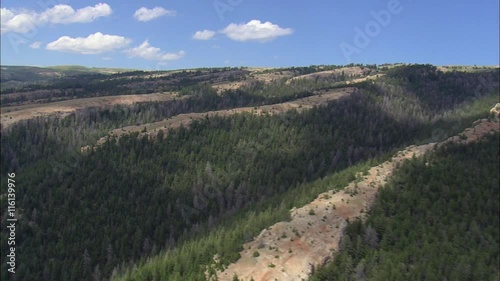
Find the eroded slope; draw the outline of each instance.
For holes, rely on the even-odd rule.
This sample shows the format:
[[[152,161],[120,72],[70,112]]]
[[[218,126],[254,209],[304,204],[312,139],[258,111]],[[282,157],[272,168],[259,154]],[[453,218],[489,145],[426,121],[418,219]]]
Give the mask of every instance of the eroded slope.
[[[170,129],[177,128],[181,126],[187,126],[195,120],[199,120],[207,117],[216,116],[229,116],[234,114],[247,112],[257,114],[279,114],[295,108],[298,111],[309,109],[315,106],[320,106],[331,101],[344,97],[353,93],[357,89],[353,87],[348,88],[334,89],[319,93],[315,95],[287,102],[275,104],[253,107],[246,107],[223,110],[212,111],[200,113],[191,113],[181,114],[156,122],[132,126],[128,126],[110,131],[107,136],[100,139],[98,143],[104,142],[108,136],[114,136],[118,137],[124,134],[136,132],[142,132],[154,137],[161,130],[165,133]]]
[[[23,105],[19,106],[3,107],[1,109],[1,123],[4,128],[22,120],[53,115],[63,116],[76,111],[76,110],[91,107],[104,107],[118,105],[130,105],[134,103],[141,102],[168,101],[180,97],[175,93],[154,93],[156,94],[132,95],[109,96],[89,98],[75,99],[49,103]]]
[[[264,230],[252,241],[243,245],[244,250],[240,252],[241,257],[236,263],[232,264],[223,272],[218,272],[218,280],[231,280],[235,274],[242,280],[253,280],[257,281],[272,280],[307,280],[314,268],[332,258],[332,254],[339,250],[339,242],[347,225],[348,221],[359,217],[363,218],[364,213],[371,207],[379,189],[385,185],[388,179],[399,165],[407,159],[421,156],[435,147],[450,142],[466,143],[476,141],[494,131],[499,131],[498,117],[491,121],[484,119],[476,121],[471,128],[466,129],[463,133],[450,138],[443,142],[408,147],[404,150],[399,152],[390,160],[370,169],[366,175],[357,175],[357,180],[352,182],[341,191],[337,192],[332,191],[320,194],[314,201],[300,208],[291,210],[291,222],[280,222]]]

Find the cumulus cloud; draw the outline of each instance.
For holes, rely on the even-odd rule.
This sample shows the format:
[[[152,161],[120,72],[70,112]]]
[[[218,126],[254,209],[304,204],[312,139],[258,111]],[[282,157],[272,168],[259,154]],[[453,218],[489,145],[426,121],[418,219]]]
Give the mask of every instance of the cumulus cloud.
[[[193,39],[198,40],[208,40],[214,37],[216,33],[216,32],[209,30],[205,30],[201,31],[197,31],[192,37]]]
[[[17,14],[10,10],[5,8],[1,8],[1,12],[0,16],[1,20],[1,33],[13,31],[11,32],[27,33],[36,28],[37,23],[36,18],[33,14],[25,13],[17,13]]]
[[[37,41],[35,42],[33,42],[30,46],[30,48],[35,49],[39,49],[41,47],[42,43],[43,42]]]
[[[162,16],[173,16],[177,13],[176,12],[172,10],[167,10],[161,7],[156,7],[152,9],[144,8],[146,7],[141,7],[140,9],[136,10],[134,14],[134,18],[139,21],[145,22],[153,20]]]
[[[59,23],[63,24],[74,23],[86,23],[91,22],[95,20],[100,17],[108,16],[112,14],[112,8],[107,4],[103,3],[99,3],[92,7],[90,6],[79,9],[75,11],[71,6],[65,5],[57,5],[52,8],[45,11],[40,15],[40,20],[43,22],[48,22],[56,24]]]
[[[128,49],[123,52],[130,58],[142,58],[147,60],[160,61],[178,60],[185,56],[185,52],[182,50],[176,53],[170,53],[162,52],[160,48],[154,47],[149,44],[148,39],[140,45],[136,47]]]
[[[99,54],[123,48],[130,44],[131,40],[127,38],[120,36],[103,34],[98,32],[85,37],[81,37],[73,38],[66,36],[61,37],[57,40],[47,44],[46,49],[50,50],[68,52],[74,52],[84,54]]]
[[[39,26],[46,24],[60,24],[83,23],[91,22],[101,17],[105,17],[112,14],[112,9],[108,4],[100,3],[93,6],[89,6],[76,10],[71,7],[72,6],[60,4],[39,13],[32,11],[22,11],[12,10],[5,8],[1,8],[1,33],[8,32],[27,33],[34,30]]]
[[[263,42],[270,41],[280,36],[284,36],[289,35],[293,33],[293,29],[289,28],[282,28],[278,25],[274,24],[270,22],[262,22],[258,20],[252,20],[245,24],[237,24],[231,23],[220,32],[224,34],[232,40],[244,42],[247,41],[254,41]]]

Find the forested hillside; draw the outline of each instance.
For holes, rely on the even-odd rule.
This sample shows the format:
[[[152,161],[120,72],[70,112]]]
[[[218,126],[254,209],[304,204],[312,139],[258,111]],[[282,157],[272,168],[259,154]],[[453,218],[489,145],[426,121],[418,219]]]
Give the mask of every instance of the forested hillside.
[[[1,101],[3,106],[31,103],[45,103],[58,100],[65,100],[90,97],[135,94],[147,94],[155,92],[178,91],[186,92],[189,88],[204,85],[218,85],[238,82],[251,85],[241,90],[252,95],[256,89],[261,95],[268,96],[275,95],[277,91],[282,91],[297,88],[303,89],[304,87],[283,84],[288,78],[328,70],[341,69],[341,66],[324,66],[296,67],[281,69],[271,69],[260,71],[244,68],[204,68],[174,71],[125,71],[119,72],[115,70],[67,67],[53,68],[21,67],[10,66],[2,68],[1,85]],[[299,83],[307,85],[307,90],[314,90],[310,83],[327,85],[360,76],[360,74],[346,74],[341,71],[337,73],[319,77],[311,81],[300,79]],[[358,65],[364,70],[355,72],[368,74],[375,71],[376,67]],[[273,79],[279,84],[263,85]]]
[[[498,280],[500,273],[498,267],[499,262],[500,230],[498,215],[500,210],[499,201],[499,137],[498,133],[480,142],[471,144],[450,144],[425,157],[409,161],[402,166],[389,183],[381,192],[365,223],[359,221],[353,222],[347,227],[346,233],[341,242],[341,251],[332,263],[317,271],[312,280],[476,280]]]
[[[172,86],[189,98],[165,102],[143,103],[129,107],[119,106],[108,109],[89,108],[64,117],[38,118],[20,122],[2,131],[2,178],[9,172],[15,172],[19,181],[17,185],[19,225],[17,231],[19,264],[15,280],[107,280],[113,278],[128,280],[204,280],[208,266],[217,253],[220,268],[235,260],[240,245],[268,225],[286,218],[288,209],[314,196],[316,192],[335,187],[348,180],[361,166],[351,166],[385,157],[391,151],[416,142],[437,141],[460,131],[477,119],[487,117],[489,109],[498,101],[498,70],[471,73],[438,71],[435,67],[415,65],[393,68],[376,80],[353,84],[359,89],[350,96],[300,113],[293,110],[281,115],[265,115],[239,114],[229,117],[211,117],[168,132],[153,139],[132,134],[109,140],[94,150],[82,154],[79,147],[93,143],[112,129],[160,120],[177,114],[274,103],[316,94],[321,90],[343,87],[345,78],[335,75],[323,79],[261,82],[251,83],[242,87],[218,93],[208,85],[199,85],[192,79]],[[2,255],[2,280],[8,280],[5,257]],[[2,253],[6,251],[7,231],[2,229]],[[158,77],[150,77],[152,81],[171,83]],[[2,179],[2,196],[6,191],[6,180]],[[3,203],[2,220],[7,206]]]

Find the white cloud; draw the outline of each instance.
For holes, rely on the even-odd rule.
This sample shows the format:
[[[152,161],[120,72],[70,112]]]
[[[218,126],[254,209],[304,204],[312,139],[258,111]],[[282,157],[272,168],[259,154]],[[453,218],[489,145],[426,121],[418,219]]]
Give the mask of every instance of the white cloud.
[[[127,38],[120,36],[103,34],[99,32],[92,34],[85,38],[81,37],[73,38],[66,36],[61,37],[57,40],[46,45],[46,49],[50,50],[59,51],[74,52],[84,54],[98,54],[123,48],[130,44],[131,40]]]
[[[17,14],[10,10],[5,8],[1,8],[1,15],[0,13],[1,21],[1,33],[13,31],[11,32],[27,33],[35,29],[37,24],[35,15],[27,13],[19,13]]]
[[[109,61],[113,60],[113,58],[108,56],[106,57],[102,57],[102,60]]]
[[[144,8],[146,7],[141,7],[141,8],[135,11],[134,16],[135,19],[143,22],[150,21],[159,17],[164,16],[173,16],[177,13],[176,12],[172,10],[167,10],[161,7],[156,7],[152,9]]]
[[[37,41],[33,43],[30,45],[30,48],[35,49],[39,49],[41,47],[42,43],[41,41]]]
[[[140,45],[134,48],[128,49],[123,52],[130,58],[136,58],[134,57],[142,58],[148,60],[161,61],[176,60],[180,59],[185,56],[185,52],[182,50],[176,53],[169,53],[161,52],[161,48],[154,47],[149,44],[148,39]]]
[[[108,16],[112,14],[112,8],[107,4],[103,3],[99,3],[94,6],[89,6],[79,9],[75,11],[71,6],[65,5],[57,5],[52,8],[48,9],[41,14],[40,18],[42,22],[59,23],[67,24],[70,23],[86,23],[91,22],[95,20],[100,17]]]
[[[0,11],[2,26],[3,24],[3,23],[8,21],[12,19],[15,15],[14,14],[11,10],[5,8],[1,8]]]
[[[46,24],[59,24],[82,23],[86,23],[91,22],[99,18],[111,15],[112,11],[111,7],[107,4],[103,3],[99,3],[94,6],[88,6],[75,11],[71,6],[59,4],[40,13],[32,11],[22,11],[12,10],[5,8],[1,8],[1,33],[8,32],[27,33],[37,29],[37,27]]]
[[[214,37],[216,33],[216,32],[209,30],[205,30],[201,31],[197,31],[192,37],[193,39],[198,40],[208,40]]]
[[[258,20],[252,20],[245,24],[237,24],[231,23],[220,32],[224,34],[229,38],[233,40],[242,42],[249,41],[254,41],[263,42],[270,41],[280,36],[284,36],[289,35],[293,33],[293,29],[289,28],[282,28],[279,26],[270,22],[262,22]]]

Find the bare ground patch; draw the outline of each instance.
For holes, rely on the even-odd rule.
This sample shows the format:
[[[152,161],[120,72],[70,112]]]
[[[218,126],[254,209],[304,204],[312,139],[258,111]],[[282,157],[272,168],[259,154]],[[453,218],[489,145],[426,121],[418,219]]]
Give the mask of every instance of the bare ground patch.
[[[292,80],[303,79],[312,79],[334,75],[339,75],[343,73],[347,77],[351,77],[351,75],[354,77],[366,76],[367,75],[371,72],[371,70],[367,68],[362,69],[362,68],[357,66],[355,67],[344,67],[332,70],[321,71],[303,75],[297,76],[290,79],[290,81]]]
[[[374,79],[378,77],[377,75],[367,76],[372,70],[365,68],[363,69],[357,66],[355,67],[345,67],[333,70],[320,71],[308,74],[296,76],[295,72],[289,70],[256,68],[248,69],[251,73],[244,80],[236,81],[223,81],[211,84],[212,86],[218,93],[222,93],[225,90],[234,90],[254,82],[261,82],[268,83],[283,79],[287,80],[287,84],[294,80],[305,79],[313,79],[335,75],[341,75],[343,72],[347,79],[345,84],[350,84],[367,80],[368,79]]]
[[[287,79],[293,77],[294,73],[291,71],[276,69],[272,72],[262,72],[265,70],[269,70],[271,69],[257,68],[249,69],[250,73],[246,79],[241,81],[226,81],[218,83],[214,83],[212,86],[219,94],[225,90],[234,90],[239,88],[250,83],[260,81],[260,82],[269,83],[273,81],[283,79]]]
[[[370,75],[365,77],[357,78],[350,80],[346,81],[346,83],[347,85],[356,83],[363,82],[369,80],[374,80],[379,78],[385,75],[386,74],[376,74],[374,75]]]
[[[335,252],[339,251],[339,243],[348,221],[359,217],[363,219],[366,212],[372,205],[379,189],[385,185],[388,179],[402,162],[413,157],[419,157],[434,148],[451,141],[465,143],[473,142],[494,131],[499,131],[499,125],[498,120],[491,121],[484,119],[475,122],[471,128],[467,129],[462,133],[441,143],[433,143],[417,146],[410,146],[396,154],[392,159],[370,169],[366,175],[357,174],[357,179],[340,191],[331,191],[320,194],[314,201],[302,207],[291,209],[291,222],[280,222],[264,230],[252,241],[243,245],[244,250],[240,252],[241,257],[237,262],[232,264],[223,272],[218,272],[218,281],[231,280],[236,273],[241,281],[251,280],[260,281],[274,280],[293,281],[307,280],[314,268],[330,260]],[[259,253],[258,258],[253,255],[254,251]]]
[[[299,111],[311,108],[315,106],[320,106],[329,102],[343,97],[349,95],[357,89],[351,86],[350,88],[334,89],[315,95],[287,102],[276,104],[252,107],[246,107],[224,110],[212,111],[201,113],[190,113],[177,115],[167,119],[156,122],[138,125],[128,126],[110,131],[107,136],[101,138],[98,142],[98,144],[102,143],[106,140],[108,136],[122,136],[120,135],[136,132],[142,132],[150,136],[155,137],[161,129],[165,134],[170,129],[188,125],[195,120],[199,120],[207,117],[216,116],[229,116],[234,114],[246,112],[256,114],[280,114],[292,109],[295,109]],[[91,147],[84,147],[83,150],[89,149]]]
[[[9,126],[19,121],[43,116],[56,115],[63,116],[76,111],[76,110],[88,107],[101,107],[112,106],[120,104],[125,105],[130,105],[138,102],[161,101],[168,101],[178,97],[177,93],[154,93],[156,94],[136,95],[129,95],[111,96],[88,98],[76,99],[57,102],[6,107],[1,107],[1,123],[4,128]]]

